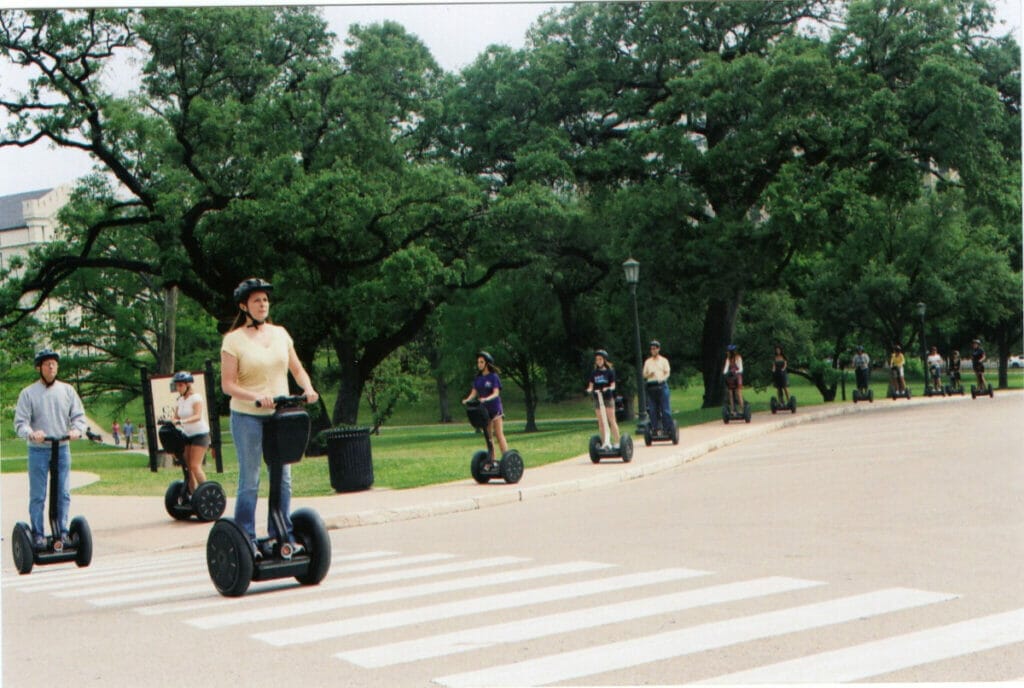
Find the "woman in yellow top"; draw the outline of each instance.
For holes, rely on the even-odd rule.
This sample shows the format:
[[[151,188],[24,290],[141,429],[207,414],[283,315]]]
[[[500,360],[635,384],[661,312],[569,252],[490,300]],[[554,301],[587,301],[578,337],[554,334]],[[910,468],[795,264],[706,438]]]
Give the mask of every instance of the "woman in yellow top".
[[[905,385],[904,370],[905,358],[901,346],[897,344],[895,344],[889,362],[891,370],[891,374],[893,382],[893,386],[896,391],[901,393],[905,391]]]
[[[239,480],[234,519],[248,533],[258,559],[262,555],[256,546],[255,513],[260,476],[264,425],[274,412],[274,397],[289,394],[288,371],[303,390],[307,403],[315,403],[319,396],[295,351],[292,339],[285,328],[269,323],[269,296],[273,288],[270,283],[258,278],[250,278],[239,284],[232,295],[240,310],[231,330],[224,336],[221,352],[222,390],[231,397],[231,431],[239,462]],[[291,542],[297,553],[302,547],[295,545],[290,517],[291,478],[289,465],[284,465],[280,503],[287,533],[277,533],[272,519],[268,518],[268,534],[280,543]]]

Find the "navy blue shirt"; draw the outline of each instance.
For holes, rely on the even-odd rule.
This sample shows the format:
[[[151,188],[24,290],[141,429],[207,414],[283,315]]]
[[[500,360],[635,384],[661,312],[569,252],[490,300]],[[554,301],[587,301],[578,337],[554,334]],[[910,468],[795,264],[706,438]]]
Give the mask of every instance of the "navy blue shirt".
[[[594,389],[603,391],[614,385],[616,379],[614,369],[610,368],[596,368],[591,372],[589,380],[592,384]]]

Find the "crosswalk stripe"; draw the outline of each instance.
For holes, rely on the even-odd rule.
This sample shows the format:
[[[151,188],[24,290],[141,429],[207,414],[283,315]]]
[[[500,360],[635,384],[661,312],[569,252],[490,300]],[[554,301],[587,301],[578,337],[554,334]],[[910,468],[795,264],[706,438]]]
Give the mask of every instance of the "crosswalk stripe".
[[[149,574],[152,578],[127,582],[120,580],[103,585],[85,586],[76,586],[72,589],[53,593],[57,597],[65,598],[86,597],[111,593],[126,593],[133,590],[166,586],[171,581],[178,585],[209,580],[209,574],[206,568],[206,562],[204,558],[189,569],[190,573],[173,575],[167,571],[156,571]],[[342,570],[351,572],[375,569],[413,562],[433,561],[454,558],[452,554],[432,554],[430,555],[419,555],[415,558],[401,557],[390,559],[375,558],[368,560],[361,558],[354,563],[345,565]],[[332,564],[339,562],[339,557],[332,557]]]
[[[114,576],[130,577],[171,570],[186,569],[196,561],[203,561],[203,555],[194,553],[184,556],[154,560],[148,559],[142,562],[136,561],[125,561],[118,565],[108,561],[102,566],[91,566],[85,569],[80,569],[76,567],[57,570],[51,569],[43,569],[44,575],[23,576],[11,581],[4,580],[4,587],[15,589],[24,592],[43,592],[71,585],[86,583],[98,580],[109,579]]]
[[[324,591],[331,591],[403,581],[461,572],[466,562],[458,561],[452,563],[381,572],[355,577],[329,577],[318,586],[301,587],[295,588],[291,583],[284,583],[292,588],[289,592],[290,596],[309,594],[322,595]],[[242,599],[224,597],[217,595],[195,600],[172,602],[132,608],[137,612],[148,615],[183,612],[193,612],[199,610],[231,605],[236,607],[240,604],[258,600],[260,592],[276,590],[274,587],[263,587]],[[600,566],[609,567],[613,565],[606,564]]]
[[[254,634],[253,638],[278,647],[397,627],[558,600],[570,599],[595,594],[708,575],[709,572],[678,568],[673,568],[551,586],[513,593],[503,593],[387,613],[371,615]],[[480,587],[490,587],[484,582]]]
[[[899,610],[955,599],[956,595],[899,588],[895,588],[697,626],[494,667],[483,670],[454,674],[435,679],[436,683],[453,688],[467,686],[535,686],[570,680],[755,640],[856,620]]]
[[[178,598],[209,591],[212,585],[207,575],[196,575],[195,580],[206,580],[204,584],[188,585],[179,585],[177,580],[173,586],[157,590],[153,590],[88,599],[88,603],[98,606],[119,606],[154,600]],[[336,575],[352,572],[369,570],[401,565],[450,559],[456,555],[448,554],[426,554],[362,562],[339,567],[332,567],[332,572]]]
[[[464,652],[482,650],[501,643],[512,643],[668,613],[824,585],[820,582],[782,577],[770,577],[708,587],[611,604],[453,632],[409,641],[393,643],[338,653],[336,657],[366,668],[376,668]]]
[[[313,600],[220,614],[191,619],[187,623],[205,629],[304,615],[329,610],[409,598],[481,586],[481,576],[485,576],[489,583],[498,579],[511,580],[525,580],[546,575],[550,576],[574,571],[560,565],[493,574],[479,574],[457,579],[450,579],[429,583],[333,597],[319,597]],[[511,556],[461,562],[457,570],[467,572],[491,567],[519,564],[529,560]]]
[[[854,646],[717,677],[702,683],[750,684],[755,683],[833,683],[857,681],[902,669],[969,654],[1024,641],[1024,609],[1011,611],[866,643]]]

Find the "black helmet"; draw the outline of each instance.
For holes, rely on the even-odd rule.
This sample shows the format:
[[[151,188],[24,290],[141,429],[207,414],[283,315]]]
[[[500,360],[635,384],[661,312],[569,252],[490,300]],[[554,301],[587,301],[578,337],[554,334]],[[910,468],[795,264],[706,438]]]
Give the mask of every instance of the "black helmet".
[[[651,340],[649,346],[650,347],[654,347],[661,348],[661,343],[657,340]]]
[[[494,359],[491,354],[486,351],[479,351],[477,355],[478,357],[482,357],[489,365],[494,365]]]
[[[862,345],[859,345],[855,347],[857,352],[862,352],[864,351],[864,347]]]
[[[48,347],[46,347],[37,352],[34,357],[34,365],[39,366],[44,361],[50,359],[60,362],[60,354]]]
[[[272,284],[260,278],[250,278],[241,282],[233,292],[233,296],[235,303],[242,303],[246,302],[251,294],[256,291],[262,291],[270,294],[274,288]]]
[[[595,357],[600,356],[606,360],[604,361],[606,361],[610,360],[607,351],[603,349],[599,349],[594,352]]]

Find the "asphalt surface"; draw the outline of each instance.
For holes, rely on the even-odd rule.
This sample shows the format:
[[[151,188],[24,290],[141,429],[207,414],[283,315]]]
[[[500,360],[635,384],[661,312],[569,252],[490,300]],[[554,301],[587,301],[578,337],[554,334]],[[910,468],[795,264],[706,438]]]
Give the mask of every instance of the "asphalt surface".
[[[680,429],[678,445],[658,441],[648,448],[637,435],[632,462],[608,459],[595,466],[586,454],[526,471],[518,484],[508,485],[498,478],[483,486],[469,479],[408,490],[375,489],[293,499],[292,508],[310,507],[320,514],[329,529],[378,524],[476,510],[592,489],[654,475],[696,460],[722,448],[789,427],[852,414],[883,413],[892,408],[933,404],[987,403],[987,398],[972,400],[968,397],[930,398],[821,405],[773,415],[768,412],[754,414],[751,423],[717,421]],[[197,528],[194,522],[170,522],[160,497],[75,495],[74,488],[98,479],[94,474],[72,470],[72,515],[85,514],[97,541],[96,555],[138,550],[163,550],[205,544],[206,527]],[[27,521],[27,475],[6,473],[0,477],[0,537],[6,538],[15,521]],[[233,514],[235,485],[224,485],[229,498],[224,515]],[[266,500],[259,500],[256,524],[266,523]],[[168,483],[180,477],[176,469],[168,472]],[[622,429],[630,428],[628,420]]]

